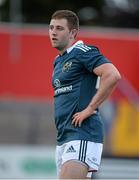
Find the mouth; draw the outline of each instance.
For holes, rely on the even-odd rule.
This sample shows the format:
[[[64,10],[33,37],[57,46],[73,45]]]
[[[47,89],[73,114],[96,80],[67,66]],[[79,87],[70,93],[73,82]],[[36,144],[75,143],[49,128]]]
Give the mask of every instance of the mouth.
[[[52,41],[57,41],[59,39],[55,38],[52,38]]]

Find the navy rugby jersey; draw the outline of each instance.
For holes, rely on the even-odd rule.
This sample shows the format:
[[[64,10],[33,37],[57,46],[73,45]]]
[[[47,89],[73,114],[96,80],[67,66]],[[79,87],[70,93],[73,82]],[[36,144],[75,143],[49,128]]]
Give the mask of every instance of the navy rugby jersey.
[[[68,48],[66,52],[62,55],[57,56],[54,62],[54,68],[52,82],[54,90],[54,102],[55,122],[57,130],[57,140],[58,146],[69,141],[76,140],[86,140],[101,143],[103,142],[103,123],[100,117],[99,113],[97,108],[97,113],[92,115],[82,122],[81,127],[75,127],[71,124],[72,120],[72,116],[77,112],[79,112],[86,108],[95,94],[97,90],[96,85],[98,76],[93,73],[93,69],[105,63],[111,62],[105,58],[99,51],[97,47],[85,45],[82,41],[77,41],[72,47]]]

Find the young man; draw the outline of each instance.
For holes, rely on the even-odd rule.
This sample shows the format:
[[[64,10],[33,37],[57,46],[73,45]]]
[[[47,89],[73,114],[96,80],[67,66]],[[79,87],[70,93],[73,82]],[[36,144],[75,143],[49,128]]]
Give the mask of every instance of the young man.
[[[112,92],[120,78],[120,74],[114,65],[102,55],[96,47],[87,45],[80,41],[75,42],[79,28],[79,21],[77,16],[74,12],[67,10],[60,10],[55,12],[52,16],[49,27],[49,34],[52,46],[57,49],[59,53],[54,62],[54,68],[52,84],[53,84],[54,92],[55,120],[57,131],[56,161],[59,177],[61,179],[84,179],[90,176],[89,172],[97,171],[100,164],[103,145],[103,123],[100,116],[98,108],[102,103]],[[100,78],[99,87],[97,89],[98,80]]]

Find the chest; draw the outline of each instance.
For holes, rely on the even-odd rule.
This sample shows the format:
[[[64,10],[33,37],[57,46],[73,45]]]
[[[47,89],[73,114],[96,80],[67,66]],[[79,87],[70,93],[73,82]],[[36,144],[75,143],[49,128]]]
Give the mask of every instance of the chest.
[[[85,72],[85,70],[83,66],[80,62],[79,60],[74,59],[70,59],[68,60],[60,61],[56,63],[54,68],[53,75],[53,83],[56,80],[61,82],[63,84],[68,83],[72,81],[78,80]]]

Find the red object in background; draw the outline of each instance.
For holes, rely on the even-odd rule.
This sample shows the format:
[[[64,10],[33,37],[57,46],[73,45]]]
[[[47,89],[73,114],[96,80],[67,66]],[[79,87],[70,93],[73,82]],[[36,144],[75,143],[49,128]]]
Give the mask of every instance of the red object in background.
[[[53,60],[57,54],[57,51],[53,48],[51,46],[47,32],[47,29],[30,29],[26,28],[17,30],[18,34],[16,35],[11,35],[12,29],[7,31],[2,27],[0,27],[0,98],[6,98],[29,99],[27,98],[36,99],[36,98],[43,99],[48,99],[52,100],[53,92],[51,84],[51,77],[53,69]],[[82,31],[81,32],[78,39],[81,39],[85,41],[85,43],[92,44],[99,47],[100,51],[117,66],[119,70],[128,80],[137,91],[139,91],[139,82],[137,78],[137,74],[139,69],[139,39],[136,33],[132,32],[126,33],[120,32],[116,34],[112,31],[109,33],[100,33],[102,32],[94,33],[92,29],[92,32]],[[15,46],[19,44],[19,48]],[[13,49],[14,52],[10,51]]]

